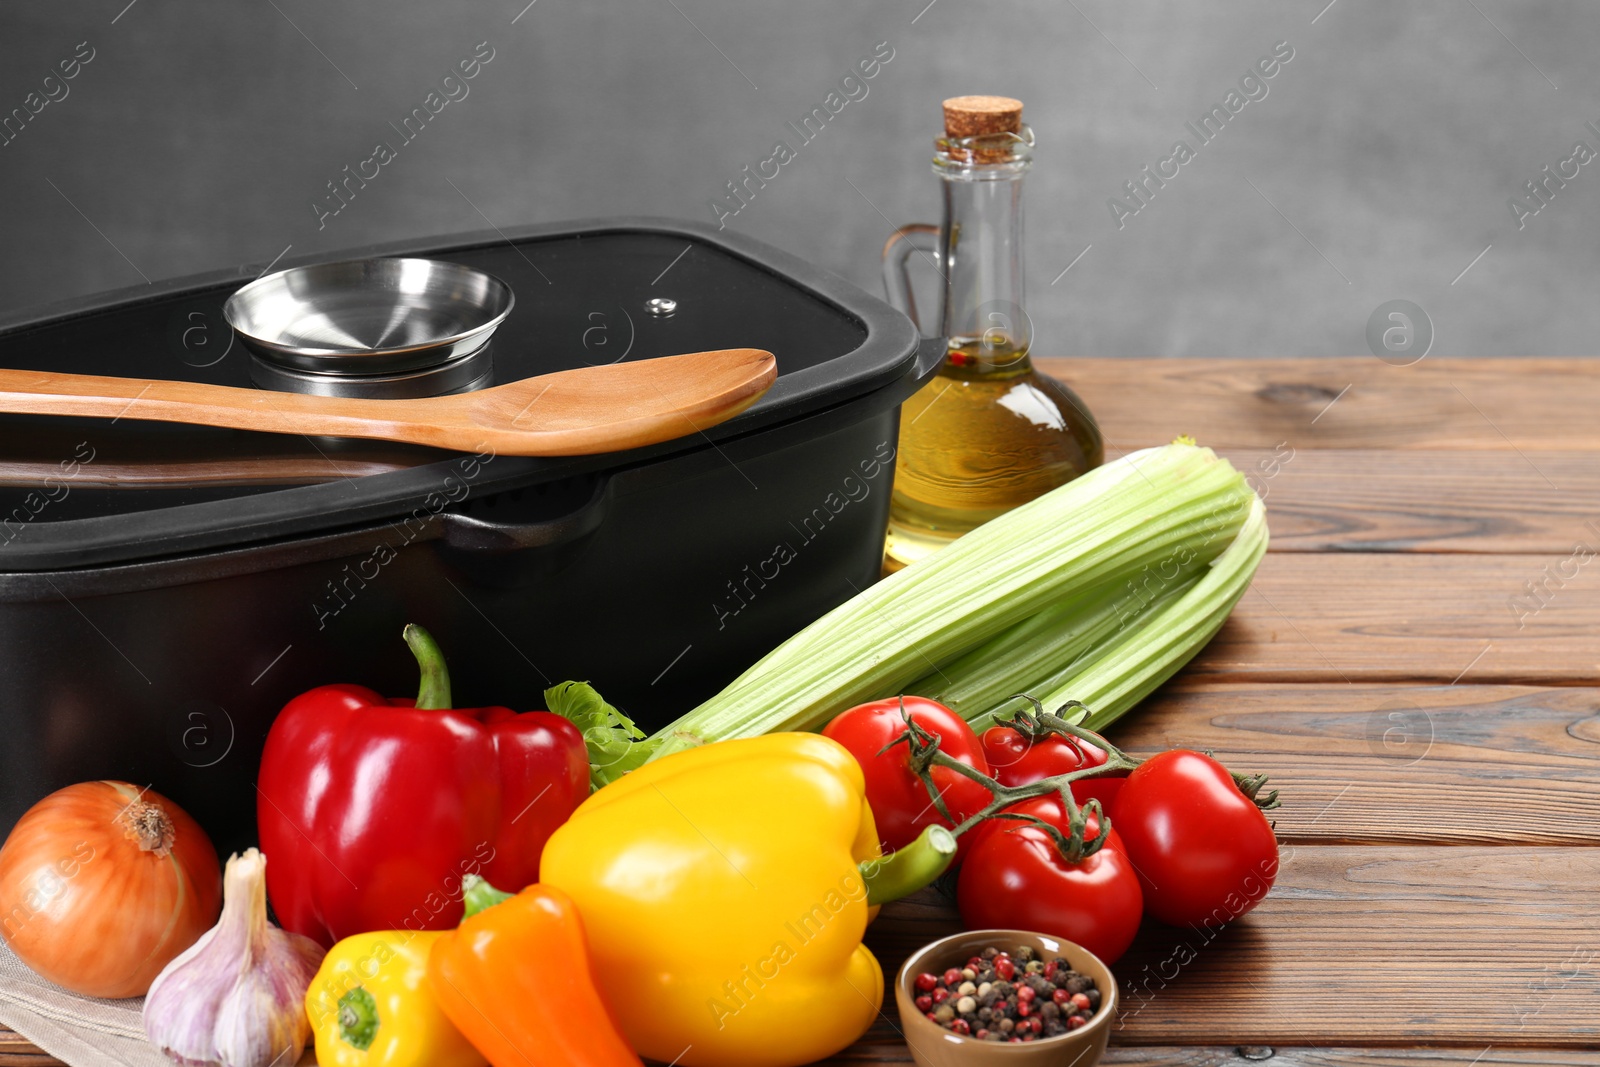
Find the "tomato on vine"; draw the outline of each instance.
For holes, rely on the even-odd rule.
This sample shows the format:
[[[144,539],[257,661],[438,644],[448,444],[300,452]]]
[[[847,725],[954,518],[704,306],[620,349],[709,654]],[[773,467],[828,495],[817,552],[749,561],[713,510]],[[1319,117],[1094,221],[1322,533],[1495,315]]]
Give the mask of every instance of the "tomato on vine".
[[[1106,750],[1085,739],[1056,733],[1032,734],[1003,723],[986,730],[981,737],[984,753],[998,781],[1005,786],[1023,786],[1047,778],[1105,764],[1109,756]],[[1088,778],[1071,783],[1072,796],[1080,805],[1095,798],[1108,808],[1125,780],[1125,776],[1112,776]]]
[[[885,852],[899,849],[915,840],[927,826],[936,824],[952,828],[984,808],[993,798],[989,788],[947,767],[932,764],[928,769],[939,798],[935,802],[913,764],[913,746],[904,738],[909,728],[906,719],[927,738],[938,738],[938,752],[988,776],[992,773],[976,734],[958,714],[936,701],[907,695],[859,705],[836,716],[821,733],[843,745],[860,762],[866,781],[866,795]],[[965,852],[967,835],[963,835],[958,861]],[[941,803],[949,817],[939,811]]]
[[[1172,925],[1222,925],[1254,908],[1270,889],[1279,870],[1275,833],[1253,796],[1247,794],[1223,765],[1202,753],[1178,749],[1151,756],[1129,775],[1110,810],[1112,822],[1139,874],[1149,913]]]
[[[995,928],[1027,929],[1076,941],[1109,965],[1121,957],[1137,932],[1144,905],[1140,882],[1116,829],[1110,829],[1099,848],[1083,858],[1072,859],[1068,818],[1059,797],[1046,795],[1026,800],[1005,809],[1006,813],[1031,817],[1032,821],[1001,817],[986,821],[971,831],[975,841],[958,877],[957,896],[963,923],[970,929]],[[1099,821],[1088,812],[1084,837],[1091,842],[1100,835]]]

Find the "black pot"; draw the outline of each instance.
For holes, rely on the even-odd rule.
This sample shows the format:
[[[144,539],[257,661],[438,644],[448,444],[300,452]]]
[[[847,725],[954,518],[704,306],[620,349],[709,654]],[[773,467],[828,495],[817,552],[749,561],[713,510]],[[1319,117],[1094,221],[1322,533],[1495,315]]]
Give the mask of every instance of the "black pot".
[[[119,420],[0,416],[0,830],[46,793],[75,781],[112,777],[154,787],[194,813],[225,854],[254,842],[255,777],[263,739],[278,709],[295,694],[321,684],[352,681],[394,696],[415,692],[416,668],[399,634],[413,620],[436,634],[450,663],[458,706],[542,707],[542,689],[565,678],[587,679],[648,731],[710,696],[771,647],[879,576],[901,402],[937,369],[943,345],[921,342],[909,320],[856,287],[764,245],[698,225],[631,219],[518,229],[350,251],[349,256],[423,254],[486,269],[512,285],[518,306],[493,339],[495,382],[581,365],[725,347],[764,347],[778,356],[779,381],[751,410],[708,432],[644,450],[569,459],[469,456],[420,448]],[[242,272],[148,286],[64,304],[0,323],[0,366],[249,385],[248,357],[221,319],[221,302],[251,276]]]

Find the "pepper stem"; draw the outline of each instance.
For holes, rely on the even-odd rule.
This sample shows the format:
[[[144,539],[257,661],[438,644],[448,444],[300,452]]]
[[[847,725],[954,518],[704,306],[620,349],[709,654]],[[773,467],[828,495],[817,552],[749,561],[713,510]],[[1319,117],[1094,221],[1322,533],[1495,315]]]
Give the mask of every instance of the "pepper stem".
[[[480,876],[468,873],[463,879],[463,898],[465,905],[465,918],[469,918],[486,909],[510,899],[515,895],[497,889]]]
[[[415,707],[419,709],[447,710],[452,707],[450,679],[442,651],[431,635],[421,626],[414,624],[406,624],[402,636],[417,660],[421,676]]]
[[[905,897],[931,884],[948,868],[956,855],[957,843],[953,834],[945,827],[935,824],[927,827],[914,842],[886,856],[862,862],[859,869],[867,890],[867,903],[876,906]]]
[[[365,1051],[370,1048],[376,1036],[379,1024],[375,998],[364,987],[356,986],[345,993],[338,1001],[338,1026],[341,1039],[358,1050]]]

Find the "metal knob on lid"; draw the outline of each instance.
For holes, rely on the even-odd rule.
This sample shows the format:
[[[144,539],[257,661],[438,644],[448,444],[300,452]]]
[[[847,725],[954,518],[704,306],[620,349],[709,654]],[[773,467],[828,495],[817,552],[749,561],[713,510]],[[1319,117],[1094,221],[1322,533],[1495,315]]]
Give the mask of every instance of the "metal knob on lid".
[[[224,316],[252,354],[251,377],[265,388],[326,395],[409,398],[463,391],[487,384],[492,372],[489,338],[515,305],[511,288],[492,275],[452,262],[415,258],[374,258],[294,268],[263,277],[236,291],[224,304]]]

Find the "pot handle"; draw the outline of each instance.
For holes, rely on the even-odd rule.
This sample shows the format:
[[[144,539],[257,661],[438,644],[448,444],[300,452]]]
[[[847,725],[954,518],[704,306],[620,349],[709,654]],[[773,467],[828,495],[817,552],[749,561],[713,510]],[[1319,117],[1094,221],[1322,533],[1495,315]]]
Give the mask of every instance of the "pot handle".
[[[473,512],[447,511],[440,514],[442,542],[450,548],[477,553],[503,553],[533,548],[547,547],[575,540],[596,530],[603,519],[609,499],[610,478],[600,477],[594,481],[592,492],[575,508],[555,517],[520,520],[515,517],[517,501],[508,500],[505,508],[499,507],[499,500],[507,500],[505,493],[500,495],[495,509],[487,514],[480,508]]]
[[[942,337],[924,337],[920,343],[913,367],[913,373],[918,387],[926,383],[943,365],[948,355],[946,339]]]
[[[940,227],[931,224],[914,223],[900,227],[889,238],[882,251],[882,272],[888,302],[907,316],[926,335],[928,331],[920,322],[908,271],[909,256],[914,252],[921,252],[930,257],[938,256]]]

